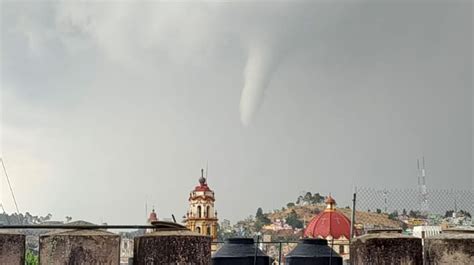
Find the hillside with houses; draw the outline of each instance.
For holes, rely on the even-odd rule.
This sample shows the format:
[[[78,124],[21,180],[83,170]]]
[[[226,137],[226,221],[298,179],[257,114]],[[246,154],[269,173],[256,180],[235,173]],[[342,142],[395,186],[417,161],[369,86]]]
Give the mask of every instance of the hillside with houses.
[[[257,233],[264,235],[273,240],[295,240],[303,236],[303,230],[311,220],[326,208],[325,200],[326,196],[316,193],[307,192],[304,196],[299,196],[294,202],[290,202],[280,209],[265,212],[262,208],[258,208],[255,215],[251,215],[245,219],[237,222],[235,225],[231,226],[229,221],[225,220],[221,223],[219,237],[222,240],[231,236],[251,236]],[[399,228],[403,226],[403,222],[389,214],[378,212],[372,212],[356,211],[355,216],[356,220],[355,224],[356,228],[361,229],[368,227]],[[337,207],[336,210],[342,213],[349,219],[351,219],[352,210],[348,207]]]

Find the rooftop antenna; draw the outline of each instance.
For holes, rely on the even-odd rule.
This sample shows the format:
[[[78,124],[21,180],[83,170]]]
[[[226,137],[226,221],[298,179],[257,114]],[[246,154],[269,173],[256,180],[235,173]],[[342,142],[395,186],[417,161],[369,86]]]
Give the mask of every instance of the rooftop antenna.
[[[149,218],[148,217],[148,207],[147,200],[145,200],[145,219]]]
[[[421,184],[420,179],[420,162],[418,158],[417,160],[417,177],[418,185],[419,185]]]
[[[425,159],[423,156],[422,161],[422,183],[423,185],[427,184],[425,182],[426,173],[425,172]]]
[[[417,159],[417,163],[418,171],[417,175],[418,177],[418,183],[420,198],[420,211],[426,213],[428,210],[428,194],[426,186],[426,178],[425,159],[423,155],[422,159],[421,170],[420,167],[420,163],[419,159]]]
[[[4,163],[3,158],[0,158],[0,162],[1,162],[6,179],[12,196],[12,198],[14,202],[16,210],[18,215],[20,214],[17,202],[14,194],[13,189],[10,182],[9,177],[7,173],[6,167]]]

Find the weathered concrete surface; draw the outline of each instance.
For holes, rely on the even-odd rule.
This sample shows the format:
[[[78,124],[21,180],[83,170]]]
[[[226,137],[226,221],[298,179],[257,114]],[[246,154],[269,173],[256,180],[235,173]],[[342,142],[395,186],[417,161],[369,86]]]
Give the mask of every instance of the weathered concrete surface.
[[[112,233],[100,230],[68,230],[40,236],[39,246],[40,252],[39,263],[46,265],[62,265],[66,264],[77,265],[93,264],[110,265],[120,264],[120,236]]]
[[[422,249],[422,244],[421,239],[396,233],[382,233],[378,234],[368,234],[357,238],[352,241],[350,247],[350,264],[353,265],[399,265],[414,265],[423,264]]]
[[[25,235],[13,233],[2,232],[0,235],[0,264],[7,264],[12,265],[19,264],[24,265],[25,261]]]
[[[176,230],[174,231],[158,231],[135,238],[134,243],[134,256],[133,261],[135,265],[177,264],[199,264],[205,265],[211,263],[211,239],[210,237],[197,234],[188,230]]]
[[[424,244],[425,258],[426,264],[474,264],[474,234],[450,233],[442,234],[432,237],[426,239]]]

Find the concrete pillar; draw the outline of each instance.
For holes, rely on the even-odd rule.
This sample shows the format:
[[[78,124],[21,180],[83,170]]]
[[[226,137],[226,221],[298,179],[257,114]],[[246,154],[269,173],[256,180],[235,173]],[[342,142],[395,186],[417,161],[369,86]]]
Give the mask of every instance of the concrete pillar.
[[[462,233],[445,233],[425,239],[424,246],[425,260],[427,264],[474,264],[474,234]]]
[[[101,264],[105,265],[120,264],[120,236],[113,233],[101,230],[66,230],[52,233],[40,236],[39,245],[39,253],[40,251],[39,261],[40,265],[86,264]]]
[[[350,246],[350,264],[353,265],[419,265],[423,264],[422,251],[422,244],[421,239],[396,233],[377,233],[373,234],[367,234],[353,239]]]
[[[188,230],[159,230],[134,239],[134,256],[133,261],[135,265],[150,264],[201,264],[203,265],[210,264],[211,260],[211,238],[208,236],[204,236]]]
[[[5,232],[0,232],[0,264],[24,265],[25,261],[25,235],[13,233]]]

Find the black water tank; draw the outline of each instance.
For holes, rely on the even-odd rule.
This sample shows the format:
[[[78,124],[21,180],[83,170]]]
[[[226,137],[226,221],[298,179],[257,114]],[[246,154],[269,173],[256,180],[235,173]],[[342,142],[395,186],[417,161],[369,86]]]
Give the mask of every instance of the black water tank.
[[[323,239],[301,239],[298,244],[286,257],[286,264],[291,265],[342,265],[343,261],[342,257],[337,254],[333,249],[328,246],[327,240]]]
[[[224,245],[213,255],[212,260],[212,265],[253,265],[255,260],[255,249],[256,251],[254,240],[251,238],[231,238],[226,240]],[[255,264],[262,265],[267,265],[271,264],[272,260],[271,258],[259,249],[257,247],[257,256]]]

